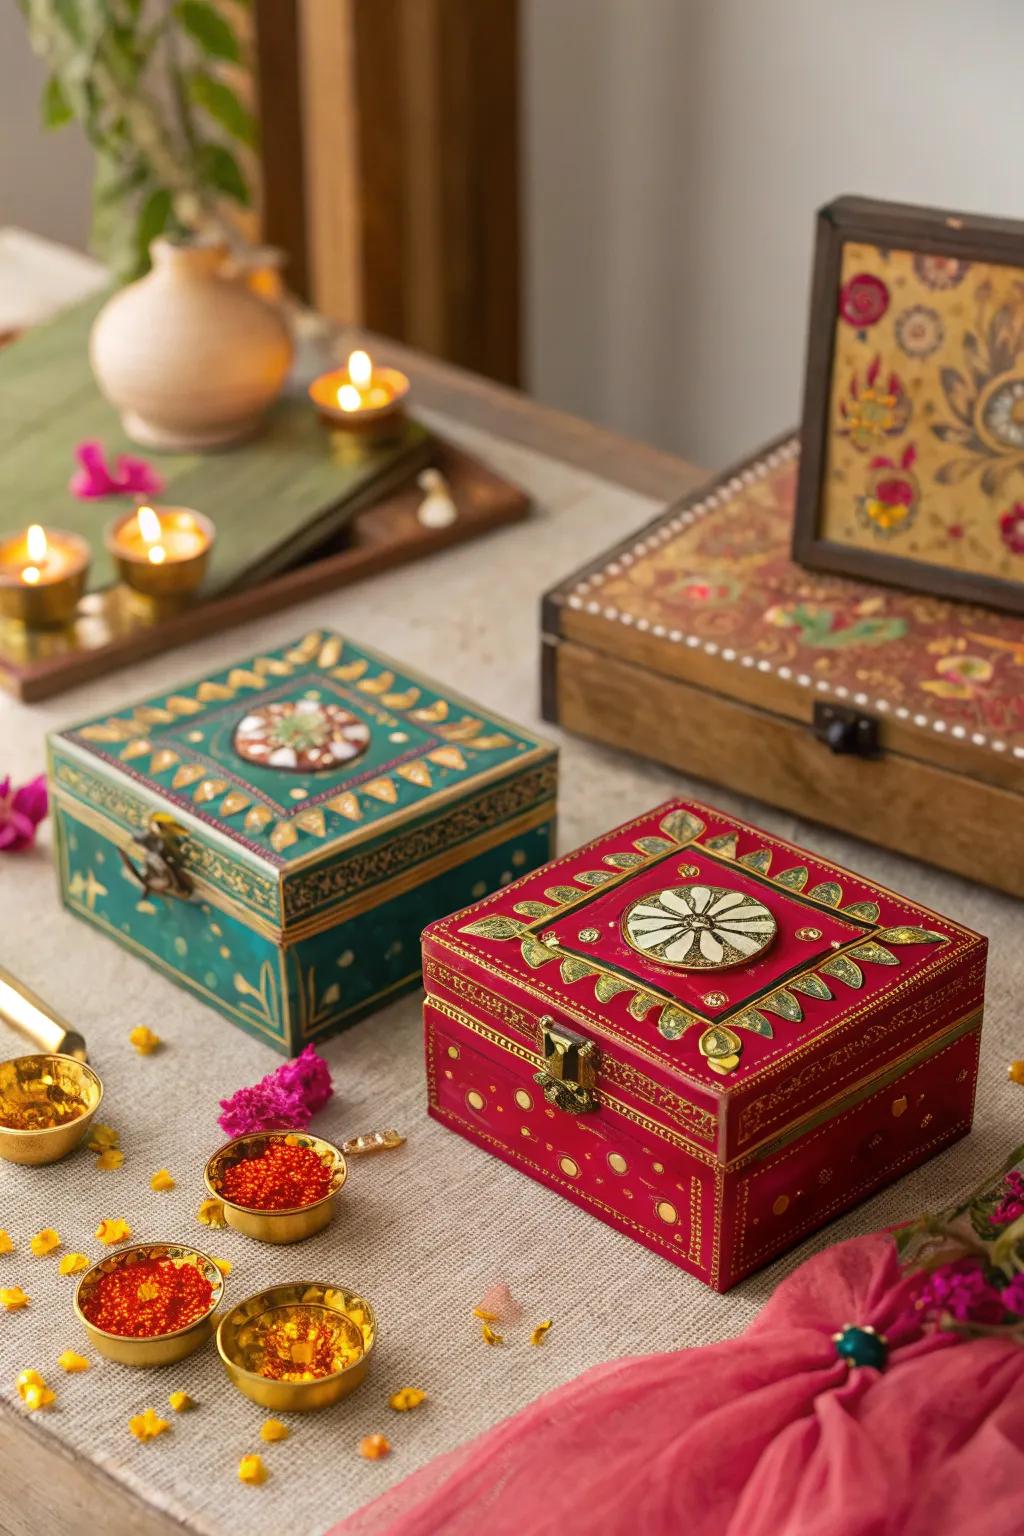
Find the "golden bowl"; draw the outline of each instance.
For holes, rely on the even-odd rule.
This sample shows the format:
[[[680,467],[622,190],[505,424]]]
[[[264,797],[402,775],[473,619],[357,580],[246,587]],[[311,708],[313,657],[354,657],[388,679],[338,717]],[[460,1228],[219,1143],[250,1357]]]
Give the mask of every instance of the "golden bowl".
[[[376,1320],[367,1300],[344,1287],[302,1282],[275,1286],[245,1299],[223,1317],[217,1332],[217,1348],[231,1382],[249,1399],[274,1412],[309,1411],[329,1406],[355,1389],[366,1376],[376,1336]],[[320,1374],[313,1374],[314,1351],[318,1348],[330,1368]]]
[[[209,1192],[223,1203],[226,1225],[244,1234],[268,1243],[291,1243],[306,1238],[326,1226],[335,1215],[335,1200],[347,1177],[347,1165],[343,1153],[330,1142],[303,1132],[270,1131],[242,1135],[227,1143],[212,1156],[205,1169],[205,1182]],[[241,1206],[225,1198],[221,1188],[225,1169],[244,1158],[259,1156],[271,1142],[284,1141],[311,1148],[332,1172],[331,1188],[325,1196],[307,1205],[289,1209],[262,1210]]]
[[[81,1277],[74,1294],[74,1310],[96,1350],[107,1358],[128,1365],[151,1367],[174,1363],[193,1353],[210,1337],[216,1324],[216,1312],[223,1298],[224,1278],[213,1259],[192,1247],[171,1243],[131,1244],[95,1262]],[[85,1314],[83,1307],[103,1275],[119,1268],[153,1258],[166,1258],[196,1265],[210,1282],[213,1288],[209,1310],[205,1314],[182,1329],[150,1337],[135,1337],[111,1333],[93,1324]]]
[[[12,1163],[36,1166],[55,1162],[73,1150],[85,1135],[103,1098],[103,1086],[93,1068],[69,1055],[47,1053],[22,1056],[0,1063],[0,1157]]]

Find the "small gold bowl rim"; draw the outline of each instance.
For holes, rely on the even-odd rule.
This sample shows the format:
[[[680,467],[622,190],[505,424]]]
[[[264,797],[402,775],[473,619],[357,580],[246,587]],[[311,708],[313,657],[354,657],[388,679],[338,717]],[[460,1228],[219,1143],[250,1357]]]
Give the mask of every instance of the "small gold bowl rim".
[[[209,1192],[225,1206],[246,1215],[268,1218],[291,1216],[314,1211],[331,1201],[342,1189],[347,1179],[347,1161],[341,1149],[328,1140],[303,1131],[269,1130],[244,1133],[222,1145],[209,1159],[204,1170],[204,1182]],[[297,1207],[281,1208],[246,1207],[226,1198],[216,1186],[211,1173],[212,1168],[233,1149],[251,1144],[257,1141],[284,1140],[289,1136],[301,1138],[303,1144],[311,1146],[314,1150],[331,1152],[335,1161],[331,1190],[317,1200]]]
[[[155,501],[152,506],[157,515],[175,513],[189,515],[198,530],[204,534],[207,541],[203,548],[189,556],[171,561],[159,569],[186,567],[210,556],[216,539],[216,526],[209,517],[195,509],[184,505],[165,504]],[[116,560],[149,568],[148,556],[127,550],[118,543],[118,534],[137,515],[138,507],[133,507],[129,511],[118,514],[106,524],[104,531],[104,542],[107,552]]]
[[[399,369],[386,364],[374,367],[373,373],[377,378],[386,379],[393,392],[391,398],[385,403],[375,406],[361,405],[358,410],[346,412],[336,402],[337,388],[351,382],[346,364],[327,370],[315,377],[307,388],[308,397],[316,409],[329,420],[354,425],[371,422],[393,414],[401,409],[411,390],[411,382],[408,376]],[[326,398],[327,389],[334,387],[334,400]]]
[[[37,1052],[0,1060],[0,1071],[9,1066],[16,1066],[19,1062],[60,1060],[66,1062],[91,1080],[98,1092],[95,1104],[86,1108],[72,1119],[50,1126],[27,1129],[0,1125],[0,1136],[15,1136],[27,1139],[50,1136],[58,1132],[66,1132],[88,1116],[93,1116],[97,1113],[103,1098],[104,1090],[102,1081],[92,1066],[69,1054],[61,1052]]]
[[[222,1303],[225,1283],[224,1276],[214,1259],[203,1251],[188,1244],[166,1241],[136,1243],[121,1247],[95,1261],[81,1276],[75,1289],[73,1300],[74,1312],[86,1328],[105,1338],[124,1344],[143,1346],[185,1335],[208,1323]],[[112,1333],[92,1321],[84,1312],[80,1304],[81,1292],[92,1275],[104,1265],[127,1259],[128,1254],[145,1251],[150,1257],[163,1257],[178,1254],[187,1255],[204,1261],[216,1277],[210,1306],[202,1315],[183,1327],[164,1333],[143,1336]]]
[[[319,1281],[281,1282],[264,1290],[255,1292],[236,1303],[222,1316],[216,1331],[216,1347],[222,1361],[229,1370],[256,1383],[276,1381],[249,1369],[227,1352],[223,1336],[235,1313],[257,1301],[264,1302],[261,1312],[287,1306],[325,1306],[322,1301],[303,1301],[303,1294],[311,1290],[343,1292],[352,1304],[356,1304],[366,1311],[371,1331],[369,1341],[365,1343],[361,1355],[337,1371],[305,1381],[280,1383],[301,1390],[341,1379],[354,1369],[368,1362],[376,1342],[377,1322],[373,1307],[361,1294],[342,1284]],[[352,1326],[358,1329],[359,1325],[353,1322]]]

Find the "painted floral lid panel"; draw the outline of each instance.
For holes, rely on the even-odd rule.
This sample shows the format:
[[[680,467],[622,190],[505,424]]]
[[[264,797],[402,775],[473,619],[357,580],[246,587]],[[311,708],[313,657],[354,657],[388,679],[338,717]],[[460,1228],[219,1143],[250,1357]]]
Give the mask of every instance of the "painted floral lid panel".
[[[802,1053],[853,1017],[868,1019],[898,989],[903,995],[930,972],[954,963],[980,940],[966,929],[782,841],[697,802],[669,802],[508,886],[499,893],[427,929],[425,947],[435,938],[496,976],[521,979],[560,1020],[574,1021],[586,1034],[627,1047],[704,1089],[723,1079],[741,1083],[796,1051]]]
[[[754,696],[764,675],[784,683],[795,698],[795,712],[809,718],[814,697],[833,699],[865,709],[922,736],[922,753],[936,737],[980,752],[1002,773],[1012,759],[1024,760],[1024,620],[982,608],[808,571],[790,559],[799,449],[794,438],[757,456],[719,486],[663,517],[577,582],[568,594],[564,628],[568,637],[592,638],[594,625],[617,628],[616,648],[645,643],[645,657],[659,667],[651,641],[675,655],[664,662],[665,671],[714,668],[724,690]]]
[[[278,867],[428,808],[433,799],[471,792],[475,783],[553,754],[555,750],[512,725],[406,671],[401,666],[338,635],[317,630],[281,650],[263,653],[135,706],[62,733],[62,738],[158,793],[163,800]]]

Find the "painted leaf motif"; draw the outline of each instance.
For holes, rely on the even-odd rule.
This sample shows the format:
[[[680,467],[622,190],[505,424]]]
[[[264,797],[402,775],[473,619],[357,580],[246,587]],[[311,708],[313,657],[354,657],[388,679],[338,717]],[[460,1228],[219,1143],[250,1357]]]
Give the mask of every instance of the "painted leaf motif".
[[[535,969],[556,958],[554,951],[543,944],[532,938],[527,938],[522,941],[521,952],[526,963]]]
[[[576,888],[564,885],[546,888],[544,894],[551,901],[561,905],[579,899],[582,893]]]
[[[900,963],[897,957],[883,946],[871,940],[847,952],[855,959],[862,962],[892,966]]]
[[[479,919],[461,928],[460,932],[491,939],[506,939],[516,937],[523,931],[524,925],[511,918],[497,915]]]
[[[651,855],[658,854],[669,850],[673,847],[672,843],[663,838],[655,836],[645,836],[634,840],[634,846],[646,854]]]
[[[741,856],[738,862],[748,868],[762,874],[767,874],[770,868],[772,860],[772,852],[767,849],[759,849]]]
[[[830,1000],[833,995],[831,991],[816,973],[807,973],[809,974],[791,980],[788,984],[791,990],[797,991],[821,1000]]]
[[[643,856],[637,853],[626,852],[606,855],[603,861],[617,869],[626,869],[636,867],[644,862]]]
[[[660,823],[660,829],[668,838],[673,839],[682,844],[693,840],[704,830],[705,822],[688,811],[679,810],[669,814]]]
[[[604,883],[615,877],[610,871],[600,870],[591,870],[579,873],[573,877],[577,882],[589,886],[596,886]]]
[[[606,1003],[620,993],[633,990],[633,985],[629,982],[601,974],[595,983],[595,996],[599,1002]]]
[[[822,965],[820,969],[825,973],[852,988],[860,988],[863,984],[863,973],[857,964],[845,955],[836,955]]]
[[[628,1006],[628,1010],[631,1016],[638,1020],[643,1020],[652,1007],[659,1001],[656,997],[641,991],[637,991]]]
[[[799,892],[803,890],[809,877],[808,869],[804,866],[795,866],[780,873],[775,878],[776,883],[784,886],[788,889]]]
[[[828,881],[816,885],[807,893],[811,898],[823,904],[837,908],[842,900],[842,889],[836,882]]]
[[[730,1029],[721,1025],[715,1025],[705,1030],[700,1038],[699,1047],[701,1054],[709,1058],[731,1057],[740,1053],[742,1049],[742,1040]]]
[[[706,841],[706,847],[730,859],[735,858],[737,846],[737,833],[730,832],[716,835]]]
[[[770,1039],[774,1037],[774,1031],[771,1022],[757,1009],[751,1008],[734,1017],[730,1021],[732,1027],[745,1029]]]
[[[521,915],[532,918],[552,917],[555,913],[556,909],[546,903],[534,900],[525,900],[515,904],[513,910]]]
[[[944,942],[945,936],[937,932],[913,926],[899,926],[881,929],[875,937],[888,943],[895,944],[916,944]]]
[[[770,996],[761,1000],[760,1007],[765,1010],[774,1013],[791,1022],[799,1022],[803,1017],[803,1010],[797,998],[785,988],[781,988]]]
[[[568,957],[561,962],[560,973],[564,981],[569,984],[596,973],[594,968],[584,962],[572,957]]]
[[[851,904],[843,909],[844,915],[870,922],[877,923],[880,914],[878,905],[874,902],[857,902]]]
[[[662,1010],[658,1019],[658,1030],[663,1037],[671,1040],[679,1038],[693,1022],[693,1018],[682,1010],[671,1005],[666,1005]]]

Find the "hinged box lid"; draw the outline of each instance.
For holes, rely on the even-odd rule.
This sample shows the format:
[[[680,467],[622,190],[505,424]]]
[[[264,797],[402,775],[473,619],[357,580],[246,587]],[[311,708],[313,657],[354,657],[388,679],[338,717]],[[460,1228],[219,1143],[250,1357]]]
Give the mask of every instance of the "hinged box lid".
[[[734,818],[697,802],[669,802],[426,929],[423,945],[428,986],[436,960],[469,979],[476,1006],[486,1011],[488,998],[514,999],[536,1022],[536,1044],[555,1104],[572,1109],[571,1101],[640,1073],[649,1102],[652,1079],[680,1130],[728,1162],[801,1127],[838,1099],[871,1089],[888,1069],[960,1030],[979,1026],[987,942],[966,928]],[[596,1046],[597,1059],[581,1050],[587,1040]],[[498,1028],[513,1014],[501,1004]]]
[[[400,665],[339,635],[317,629],[289,646],[259,654],[136,704],[50,736],[50,778],[56,795],[82,819],[99,818],[140,880],[186,880],[215,905],[236,906],[291,939],[382,899],[382,888],[404,889],[512,833],[554,800],[557,756],[553,746]]]

